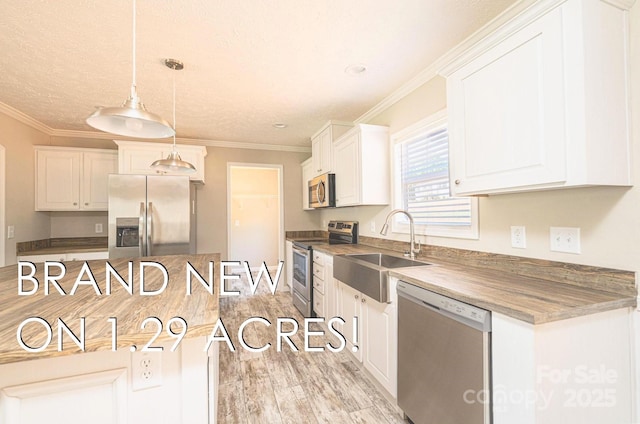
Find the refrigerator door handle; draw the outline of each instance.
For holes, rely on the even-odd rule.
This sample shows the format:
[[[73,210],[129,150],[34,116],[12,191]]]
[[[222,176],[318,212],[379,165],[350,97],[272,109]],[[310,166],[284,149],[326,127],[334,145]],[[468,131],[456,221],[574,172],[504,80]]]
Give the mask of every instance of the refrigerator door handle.
[[[145,225],[144,227],[145,219],[145,206],[144,202],[140,202],[139,225],[138,233],[139,237],[139,256],[141,257],[146,256],[145,253],[146,252],[144,235],[145,233]]]
[[[152,256],[153,240],[152,238],[153,234],[153,203],[149,202],[148,206],[147,215],[147,246],[148,256]]]

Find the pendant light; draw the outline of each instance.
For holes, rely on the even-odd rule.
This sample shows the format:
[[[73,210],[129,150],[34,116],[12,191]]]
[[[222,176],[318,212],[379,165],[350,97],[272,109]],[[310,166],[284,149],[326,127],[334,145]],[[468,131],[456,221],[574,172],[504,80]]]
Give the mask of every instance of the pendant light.
[[[175,72],[173,78],[173,118],[174,130],[172,151],[171,152],[166,159],[157,160],[151,164],[151,168],[162,171],[179,172],[192,173],[196,172],[196,168],[191,163],[182,160],[176,149],[175,127],[176,123],[175,79]],[[183,63],[174,59],[165,59],[165,65],[175,71],[183,70],[184,66]]]
[[[141,138],[164,138],[175,135],[175,131],[167,121],[160,116],[147,111],[141,100],[138,96],[136,88],[136,0],[133,0],[133,76],[130,95],[128,99],[119,107],[111,107],[99,108],[91,115],[86,120],[87,124],[99,130],[119,135]]]

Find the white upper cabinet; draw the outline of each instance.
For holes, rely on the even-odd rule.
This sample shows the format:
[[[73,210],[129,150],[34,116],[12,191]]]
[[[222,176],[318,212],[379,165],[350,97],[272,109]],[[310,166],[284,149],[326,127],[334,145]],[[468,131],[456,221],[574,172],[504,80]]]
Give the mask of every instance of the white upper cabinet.
[[[117,172],[117,152],[113,150],[69,148],[63,147],[35,146],[36,171],[35,210],[40,211],[106,211],[108,207],[108,175]]]
[[[333,141],[339,137],[352,127],[352,124],[333,121],[329,121],[324,127],[311,137],[312,151],[312,178],[316,176],[333,171]]]
[[[607,2],[599,0],[571,0],[564,2],[555,0],[536,3],[520,15],[474,45],[441,72],[447,77],[452,195],[473,195],[595,185],[631,185],[628,92],[628,34],[627,11],[623,8],[628,1]]]
[[[176,148],[182,159],[192,164],[196,169],[195,174],[187,174],[179,172],[168,172],[155,170],[149,167],[156,160],[166,158],[172,151],[172,143],[163,143],[128,141],[114,140],[118,147],[119,174],[126,174],[153,175],[159,174],[174,175],[189,175],[191,181],[204,183],[205,179],[205,158],[207,154],[206,147],[202,146],[178,144]]]
[[[375,125],[357,124],[354,128],[347,132],[334,143],[334,166],[336,193],[336,207],[363,205],[385,205],[389,203],[390,195],[389,133],[388,127]]]

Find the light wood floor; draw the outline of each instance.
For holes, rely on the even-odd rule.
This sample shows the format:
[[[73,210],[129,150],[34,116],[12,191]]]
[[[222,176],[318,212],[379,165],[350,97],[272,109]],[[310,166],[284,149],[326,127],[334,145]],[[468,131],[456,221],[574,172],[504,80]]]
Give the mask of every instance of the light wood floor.
[[[240,281],[232,283],[232,288],[243,292],[242,296],[221,298],[221,317],[232,341],[236,348],[236,352],[230,352],[225,343],[220,342],[220,372],[218,410],[218,423],[329,423],[333,424],[348,423],[404,423],[401,416],[350,357],[346,349],[339,353],[325,352],[304,352],[304,318],[293,306],[289,292],[278,292],[275,296],[263,290],[254,296],[247,295],[247,284]],[[276,351],[276,321],[278,317],[293,317],[301,324],[297,335],[290,337],[300,351],[294,352],[284,343],[281,352]],[[238,327],[249,317],[265,317],[271,324],[270,328],[258,322],[250,324],[244,330],[246,343],[257,348],[269,342],[273,345],[266,351],[259,353],[248,352],[240,346],[237,337]],[[313,346],[325,346],[331,339],[336,347],[338,342],[328,336],[312,336],[309,343]],[[313,331],[322,329],[314,323]],[[291,326],[285,326],[283,330],[290,330]]]

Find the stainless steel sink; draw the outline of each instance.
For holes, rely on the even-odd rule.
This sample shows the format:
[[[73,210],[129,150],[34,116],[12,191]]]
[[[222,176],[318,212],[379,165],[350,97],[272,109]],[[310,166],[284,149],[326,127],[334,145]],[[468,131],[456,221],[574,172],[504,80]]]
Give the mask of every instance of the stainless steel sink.
[[[357,254],[335,255],[333,261],[333,277],[374,299],[380,302],[388,302],[389,296],[388,274],[390,269],[421,266],[428,266],[431,264],[406,258],[379,253],[372,253],[368,254]]]

